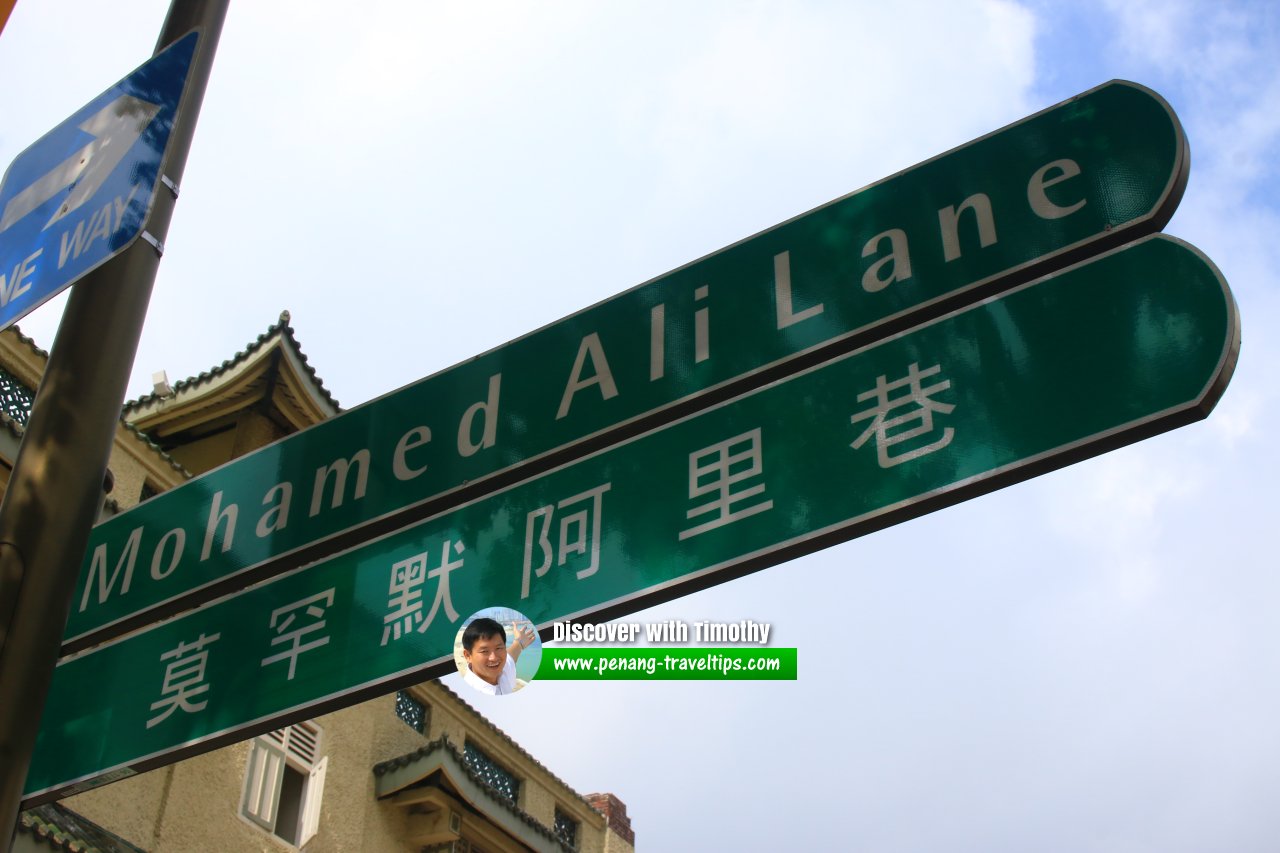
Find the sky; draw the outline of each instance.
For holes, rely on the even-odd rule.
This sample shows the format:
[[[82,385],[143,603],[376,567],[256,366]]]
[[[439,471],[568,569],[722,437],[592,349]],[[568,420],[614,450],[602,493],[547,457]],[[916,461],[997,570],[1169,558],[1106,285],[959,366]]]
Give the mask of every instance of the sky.
[[[1208,420],[626,618],[770,622],[772,645],[799,649],[796,682],[536,682],[513,698],[466,698],[578,792],[611,791],[628,805],[639,850],[846,848],[870,851],[1272,851],[1280,786],[1280,583],[1271,538],[1280,455],[1265,430],[1280,406],[1267,366],[1277,363],[1280,170],[1280,6],[1269,2],[827,2],[415,3],[233,2],[226,25],[128,390],[131,399],[148,393],[156,370],[177,381],[222,363],[288,311],[310,364],[346,408],[447,367],[1114,77],[1157,90],[1179,115],[1191,145],[1191,180],[1167,231],[1201,248],[1221,269],[1239,305],[1244,339],[1235,378]],[[0,155],[4,163],[149,56],[168,5],[162,0],[20,0],[0,38]],[[51,345],[64,300],[56,299],[19,324],[42,347]]]

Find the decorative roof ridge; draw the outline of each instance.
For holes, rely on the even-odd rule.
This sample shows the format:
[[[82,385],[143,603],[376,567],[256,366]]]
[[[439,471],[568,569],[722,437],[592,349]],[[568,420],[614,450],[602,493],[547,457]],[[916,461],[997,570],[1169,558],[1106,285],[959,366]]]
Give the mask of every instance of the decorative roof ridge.
[[[187,479],[191,479],[195,476],[189,470],[155,442],[148,435],[126,420],[122,416],[120,422],[125,428],[129,432],[157,453],[177,471]]]
[[[52,802],[21,812],[17,824],[17,832],[26,832],[56,848],[74,853],[132,853],[143,849],[59,803]],[[97,842],[108,846],[101,846],[77,836],[72,830],[87,830],[89,836],[100,836]],[[60,823],[68,824],[68,828],[64,828]]]
[[[380,776],[400,767],[407,766],[443,746],[453,748],[445,732],[438,737],[432,740],[415,750],[400,756],[376,763],[372,768],[375,775]],[[456,749],[452,750],[456,753]]]
[[[324,384],[301,347],[291,323],[291,315],[287,309],[280,313],[279,320],[233,356],[220,364],[195,376],[180,380],[172,386],[172,393],[199,386],[220,376],[247,359],[277,336],[290,343],[308,375],[324,398],[340,413],[343,409]],[[123,408],[126,412],[162,399],[167,396],[154,393],[126,402]]]
[[[434,683],[469,711],[477,719],[504,739],[522,755],[533,763],[594,811],[601,813],[587,801],[586,797],[562,779],[526,750],[509,735],[478,711],[439,679],[435,679]]]
[[[22,424],[2,410],[0,410],[0,424],[3,424],[14,437],[20,440],[25,435],[25,430]]]
[[[129,432],[146,444],[186,478],[191,479],[194,475],[149,437],[135,426],[121,418],[119,423]],[[16,438],[21,439],[25,433],[25,426],[0,409],[0,423]]]
[[[443,750],[451,756],[468,778],[496,803],[504,808],[548,840],[559,845],[565,852],[574,850],[556,836],[550,828],[545,826],[492,788],[484,779],[469,766],[464,757],[452,743],[445,732],[438,737],[410,753],[374,765],[373,772],[378,776],[384,775],[392,770],[408,766],[438,750]]]
[[[66,833],[57,825],[38,816],[24,811],[19,816],[17,829],[19,833],[25,831],[59,849],[87,853],[102,853],[97,848],[90,846]]]
[[[23,334],[19,327],[15,324],[7,327],[15,333],[21,343],[25,344],[35,353],[47,362],[49,357],[49,353],[38,346],[33,339]]]

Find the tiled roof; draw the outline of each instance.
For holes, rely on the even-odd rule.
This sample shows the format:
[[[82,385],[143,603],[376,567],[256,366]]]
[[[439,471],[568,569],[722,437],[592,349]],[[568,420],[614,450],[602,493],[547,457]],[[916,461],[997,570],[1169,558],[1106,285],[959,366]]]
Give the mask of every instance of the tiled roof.
[[[525,758],[539,768],[554,780],[595,811],[599,811],[587,801],[585,797],[579,793],[523,748],[512,738],[443,683],[437,680],[435,684],[470,712],[477,721],[481,722],[490,730],[502,738],[513,748]]]
[[[20,341],[28,346],[38,355],[47,362],[49,354],[38,346],[32,339],[23,334],[17,325],[13,325],[8,328],[14,332]]]
[[[560,841],[550,829],[542,824],[495,791],[467,763],[456,747],[450,742],[447,735],[443,735],[411,753],[377,764],[372,768],[375,775],[380,776],[397,769],[411,765],[430,756],[438,751],[442,751],[451,757],[461,771],[496,804],[508,811],[531,829],[551,843],[566,851],[574,849]]]
[[[122,418],[121,425],[160,456],[187,479],[191,479],[194,475],[149,437],[135,426]]]
[[[595,812],[600,813],[600,809],[596,808],[586,797],[579,793],[522,747],[506,733],[468,703],[460,696],[438,679],[432,683],[469,712],[475,719],[501,738],[522,756],[541,770]],[[410,759],[423,753],[433,744],[429,743],[415,752],[377,764],[373,768],[376,775],[380,775],[395,767],[403,766]]]
[[[73,851],[77,853],[146,853],[143,849],[132,844],[84,817],[56,803],[50,803],[22,812],[19,816],[17,832],[30,834],[37,842],[47,844],[54,850]]]
[[[342,412],[338,402],[324,386],[323,383],[303,352],[290,324],[290,313],[286,310],[281,312],[279,320],[233,357],[226,360],[220,365],[189,378],[177,382],[172,387],[173,394],[206,383],[222,375],[244,361],[276,337],[279,336],[287,340],[292,346],[317,390],[337,411]],[[153,393],[126,403],[124,407],[126,412],[163,399],[161,395]]]
[[[147,436],[131,424],[121,418],[121,423],[124,428],[145,444],[176,470],[188,479],[193,476],[190,472],[169,454]],[[8,328],[16,335],[20,342],[26,345],[46,363],[48,359],[48,353],[35,344],[34,340],[24,335],[18,327],[15,325]],[[24,426],[0,410],[0,422],[11,434],[20,439],[25,431]]]
[[[149,449],[157,454],[172,467],[189,480],[193,475],[180,463],[147,436],[131,424],[121,419],[120,426],[133,435],[140,441],[147,445]],[[16,438],[21,439],[25,433],[25,429],[23,425],[2,411],[0,411],[0,424]]]
[[[23,425],[0,409],[0,422],[8,431],[12,435],[17,439],[21,439],[24,433]]]

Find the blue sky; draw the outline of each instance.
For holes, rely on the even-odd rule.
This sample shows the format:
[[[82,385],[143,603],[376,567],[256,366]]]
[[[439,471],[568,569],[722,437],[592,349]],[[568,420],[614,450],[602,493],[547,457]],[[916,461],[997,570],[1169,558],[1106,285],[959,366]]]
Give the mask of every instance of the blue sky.
[[[769,621],[774,645],[799,648],[796,683],[540,683],[512,699],[472,702],[579,792],[610,790],[627,804],[641,850],[825,848],[834,838],[859,851],[1271,850],[1280,777],[1280,632],[1274,616],[1280,590],[1271,537],[1280,456],[1265,429],[1278,407],[1269,367],[1277,362],[1280,207],[1280,6],[1265,2],[1040,2],[480,4],[343,4],[299,1],[232,5],[129,390],[139,397],[160,368],[174,381],[219,364],[289,309],[304,350],[334,395],[349,407],[441,369],[1109,79],[1129,78],[1169,100],[1191,140],[1191,177],[1182,205],[1166,230],[1198,246],[1220,266],[1240,305],[1244,342],[1234,382],[1207,421],[637,615],[632,620]],[[0,93],[0,161],[5,162],[149,55],[166,2],[19,1],[0,43]],[[57,299],[20,326],[48,347],[63,303]]]

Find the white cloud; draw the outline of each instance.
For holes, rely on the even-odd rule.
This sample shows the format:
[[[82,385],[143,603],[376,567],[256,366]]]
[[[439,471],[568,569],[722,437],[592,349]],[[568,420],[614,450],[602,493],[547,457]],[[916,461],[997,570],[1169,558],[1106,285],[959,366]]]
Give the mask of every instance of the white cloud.
[[[1103,4],[1118,26],[1116,42],[1162,66],[1172,66],[1186,59],[1187,34],[1195,16],[1190,2],[1156,2],[1152,0],[1107,0]]]
[[[1273,58],[1280,49],[1280,31],[1247,13],[1246,7],[1235,3],[1137,2],[1109,0],[1106,5],[1119,22],[1112,46],[1177,85],[1181,96],[1175,106],[1187,125],[1193,152],[1193,174],[1207,169],[1217,190],[1233,196],[1246,196],[1259,182],[1280,176],[1280,165],[1269,153],[1280,139],[1280,73]]]
[[[1161,543],[1172,506],[1193,500],[1203,488],[1203,472],[1181,452],[1170,452],[1164,443],[1149,442],[1122,449],[1065,470],[1057,476],[1053,491],[1046,495],[1052,530],[1086,554],[1091,554],[1092,575],[1101,586],[1099,593],[1131,604],[1144,601],[1157,591],[1161,580]]]
[[[1027,91],[1033,76],[1031,49],[1034,22],[1030,14],[1010,2],[938,3],[820,5],[758,3],[745,14],[705,16],[694,23],[702,32],[697,42],[655,67],[657,86],[644,92],[647,126],[631,123],[664,156],[670,195],[688,196],[695,184],[704,195],[723,190],[729,181],[769,181],[768,170],[776,171],[780,183],[819,169],[870,182],[963,141],[956,128],[969,128],[975,136],[1028,112]],[[929,16],[934,26],[915,27],[918,16]]]
[[[815,4],[757,3],[366,4],[354,17],[341,4],[292,2],[231,8],[140,350],[130,393],[148,389],[150,372],[163,367],[176,377],[200,372],[248,342],[288,307],[313,363],[345,403],[359,401],[461,360],[1013,120],[1044,104],[1031,103],[1033,18],[1012,3]],[[351,351],[343,329],[373,325],[401,351],[391,360]],[[206,323],[175,336],[166,317],[184,317],[197,297]],[[15,19],[6,35],[38,49],[52,37],[33,34]],[[47,347],[57,316],[47,310],[29,328]],[[412,309],[430,301],[429,318]]]
[[[1247,388],[1225,398],[1216,409],[1209,421],[1209,425],[1219,443],[1228,450],[1232,450],[1245,441],[1257,437],[1259,419],[1265,401],[1253,388]]]

